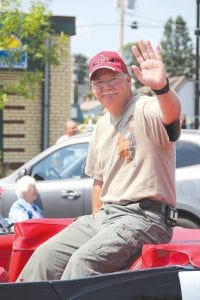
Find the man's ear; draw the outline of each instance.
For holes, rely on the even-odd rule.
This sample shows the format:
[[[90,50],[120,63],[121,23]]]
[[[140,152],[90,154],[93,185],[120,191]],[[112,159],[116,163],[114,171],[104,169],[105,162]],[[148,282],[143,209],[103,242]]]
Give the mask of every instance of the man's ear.
[[[127,81],[128,81],[130,84],[132,79],[131,76],[129,74],[126,76]]]

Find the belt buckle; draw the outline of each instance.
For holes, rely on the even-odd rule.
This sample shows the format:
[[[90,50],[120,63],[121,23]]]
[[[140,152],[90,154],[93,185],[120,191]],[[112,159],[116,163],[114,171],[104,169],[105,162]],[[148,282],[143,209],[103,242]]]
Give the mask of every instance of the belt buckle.
[[[167,225],[171,227],[175,227],[178,219],[178,213],[177,209],[170,206],[167,207],[166,221]]]

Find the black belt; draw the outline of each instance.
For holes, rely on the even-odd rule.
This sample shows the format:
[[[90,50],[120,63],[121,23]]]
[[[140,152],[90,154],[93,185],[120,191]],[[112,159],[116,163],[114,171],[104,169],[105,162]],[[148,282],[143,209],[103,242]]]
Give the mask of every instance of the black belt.
[[[166,215],[167,210],[169,207],[168,205],[161,202],[160,202],[154,200],[144,199],[139,201],[138,201],[140,208],[145,210],[146,209],[153,210],[161,213],[162,214]]]
[[[122,205],[129,205],[138,204],[141,209],[144,210],[156,211],[165,216],[166,220],[166,224],[171,227],[177,226],[176,225],[178,217],[178,211],[177,209],[166,204],[165,203],[154,200],[147,199],[143,199],[136,202],[128,202]]]
[[[176,226],[177,221],[178,217],[178,213],[177,209],[161,202],[159,202],[154,200],[144,199],[139,201],[138,201],[140,208],[144,210],[149,210],[156,211],[162,214],[166,217],[166,222],[168,226],[172,227]]]

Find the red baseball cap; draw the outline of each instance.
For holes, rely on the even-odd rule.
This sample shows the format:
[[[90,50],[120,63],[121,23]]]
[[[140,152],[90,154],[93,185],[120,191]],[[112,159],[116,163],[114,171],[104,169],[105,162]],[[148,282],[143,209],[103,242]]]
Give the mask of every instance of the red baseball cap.
[[[128,73],[129,75],[128,69],[126,65],[118,53],[111,51],[102,51],[98,53],[90,59],[88,64],[89,66],[89,78],[91,81],[92,76],[96,70],[103,68],[106,68],[112,70],[116,72],[121,72]]]

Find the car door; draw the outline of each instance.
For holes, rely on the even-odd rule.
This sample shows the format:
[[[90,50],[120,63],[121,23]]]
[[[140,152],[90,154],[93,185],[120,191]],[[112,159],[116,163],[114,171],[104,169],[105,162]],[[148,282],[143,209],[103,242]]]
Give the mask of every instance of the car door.
[[[176,142],[176,190],[177,206],[179,213],[178,226],[181,226],[191,228],[199,228],[200,220],[200,164],[200,146],[198,140],[198,136],[194,136],[194,140],[187,139],[187,136],[181,139]]]
[[[37,182],[37,188],[39,196],[36,202],[43,210],[45,218],[46,217],[60,218],[65,217],[76,217],[85,214],[89,214],[91,211],[91,190],[92,182],[91,178],[83,178],[74,180],[73,179],[63,180],[53,180],[50,182],[45,181],[41,181]]]
[[[88,143],[76,143],[78,144],[67,145],[54,151],[33,166],[30,171],[30,175],[37,179],[38,198],[36,203],[43,209],[44,215],[46,217],[76,217],[91,212],[91,195],[92,179],[85,175],[85,164],[87,155]]]

